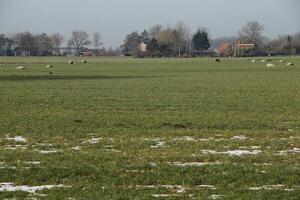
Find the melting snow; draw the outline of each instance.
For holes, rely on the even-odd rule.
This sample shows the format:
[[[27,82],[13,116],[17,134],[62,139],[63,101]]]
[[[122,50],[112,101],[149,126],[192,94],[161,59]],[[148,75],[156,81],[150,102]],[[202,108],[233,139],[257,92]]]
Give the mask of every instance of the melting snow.
[[[21,142],[26,143],[27,141],[27,139],[21,136],[16,136],[12,138],[4,138],[7,140],[12,140],[16,142]]]
[[[295,148],[287,150],[277,151],[279,152],[274,155],[285,155],[289,153],[300,153],[300,148]]]
[[[258,187],[250,187],[249,190],[279,190],[277,189],[282,190],[288,191],[292,191],[295,189],[285,188],[284,189],[285,185],[281,184],[277,184],[279,185],[266,185]]]
[[[40,150],[39,152],[42,154],[48,154],[60,152],[57,150]]]
[[[180,167],[199,167],[207,165],[219,165],[223,163],[219,162],[188,162],[184,163],[178,162],[168,162],[168,164]]]
[[[262,152],[260,151],[262,150],[231,150],[223,152],[219,152],[214,150],[201,150],[202,153],[207,154],[226,154],[231,156],[235,156],[250,155],[255,155]]]
[[[27,145],[6,145],[5,144],[4,149],[10,150],[25,149],[29,146]]]
[[[165,142],[161,141],[159,141],[155,144],[157,145],[151,145],[150,148],[156,148],[165,147],[164,144],[165,146]]]
[[[197,188],[205,188],[213,190],[217,189],[216,188],[216,187],[212,185],[198,185]]]
[[[184,136],[182,137],[177,137],[172,140],[176,141],[196,141],[196,139],[190,136]]]
[[[235,140],[245,140],[248,138],[246,136],[242,135],[237,135],[239,136],[234,136],[230,139]]]
[[[225,195],[218,195],[212,194],[214,195],[210,195],[210,198],[214,200],[219,199],[220,199]]]
[[[57,185],[51,185],[33,186],[28,186],[24,185],[18,186],[14,186],[13,183],[0,183],[0,192],[13,192],[18,191],[32,193],[34,194],[35,193],[38,191],[48,189],[59,188],[68,187],[70,186],[61,185],[63,184]]]

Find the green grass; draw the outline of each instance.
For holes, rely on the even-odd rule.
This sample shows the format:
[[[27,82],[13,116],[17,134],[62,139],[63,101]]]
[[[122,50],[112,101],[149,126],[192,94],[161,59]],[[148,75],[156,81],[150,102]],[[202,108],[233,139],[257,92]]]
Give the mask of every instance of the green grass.
[[[160,199],[208,199],[220,194],[222,199],[300,199],[300,194],[300,98],[300,57],[284,58],[296,65],[289,67],[277,61],[281,58],[274,58],[275,68],[265,68],[266,63],[251,63],[249,59],[224,59],[218,64],[212,59],[144,59],[118,58],[86,58],[87,64],[81,63],[79,57],[74,65],[67,64],[68,58],[17,58],[1,57],[0,61],[3,65],[0,69],[0,139],[0,182],[10,182],[17,186],[22,185],[34,186],[63,184],[70,187],[39,191],[35,194],[23,192],[0,192],[0,199],[8,198],[67,199],[158,199],[152,194],[170,194]],[[252,152],[251,146],[258,146],[259,153],[254,155],[233,156],[226,154],[231,150],[243,149]],[[192,166],[183,167],[174,165],[175,162],[184,163],[194,162],[219,163],[214,165]],[[275,189],[248,190],[252,187],[261,187],[267,185],[285,185]],[[25,144],[4,138],[22,136],[28,140]],[[186,187],[184,192],[176,192],[177,189],[160,185],[175,185]],[[7,148],[14,144],[28,145],[23,149],[19,148],[12,150]],[[222,153],[214,154],[205,154],[202,150],[214,150]],[[59,150],[55,153],[43,154],[39,150]],[[233,140],[233,136],[246,136],[245,140]],[[18,65],[26,66],[26,70],[15,70]],[[41,161],[38,165],[29,164],[25,161]],[[166,142],[157,148],[150,148],[160,142]],[[87,141],[93,138],[100,138],[92,144]],[[211,184],[215,189],[198,186]],[[52,64],[55,68],[47,69],[46,64]],[[193,137],[190,142],[185,136]]]

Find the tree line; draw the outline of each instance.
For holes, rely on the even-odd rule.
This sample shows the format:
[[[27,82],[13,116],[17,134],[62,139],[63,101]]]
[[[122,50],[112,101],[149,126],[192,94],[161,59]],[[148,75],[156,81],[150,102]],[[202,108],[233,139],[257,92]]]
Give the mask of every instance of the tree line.
[[[114,55],[116,52],[112,48],[106,49],[103,46],[101,34],[96,32],[97,33],[92,34],[91,40],[90,37],[85,31],[77,30],[73,31],[71,36],[67,43],[66,47],[62,48],[62,45],[65,40],[62,34],[58,33],[54,33],[50,35],[46,33],[34,34],[27,31],[25,32],[16,33],[4,35],[5,34],[0,34],[0,56],[15,56],[19,55],[26,56],[39,56],[62,55],[70,55],[68,54],[78,55],[88,47],[92,46],[93,53],[99,55]]]
[[[300,32],[292,35],[281,35],[274,39],[269,39],[263,33],[265,27],[256,21],[251,21],[241,27],[237,35],[212,39],[207,28],[198,28],[197,31],[192,33],[188,25],[182,22],[178,22],[173,26],[156,25],[148,29],[141,32],[135,31],[126,35],[123,44],[118,49],[104,49],[101,34],[97,33],[90,35],[86,32],[81,30],[74,30],[70,38],[66,40],[61,33],[54,33],[49,35],[46,33],[34,34],[29,32],[25,32],[9,34],[0,34],[0,56],[14,56],[18,55],[29,56],[69,55],[79,55],[86,51],[90,52],[93,55],[105,56],[120,55],[139,57],[185,57],[214,55],[223,56],[236,56],[236,44],[254,44],[253,48],[244,50],[239,56],[254,56],[277,55],[300,55]],[[62,43],[66,45],[62,49]]]
[[[263,33],[264,29],[263,25],[256,21],[250,21],[239,30],[237,35],[233,36],[210,39],[208,28],[200,28],[194,33],[192,33],[187,25],[182,22],[178,22],[175,26],[168,26],[156,25],[140,33],[136,31],[131,33],[126,36],[122,48],[125,55],[131,55],[137,57],[180,57],[185,56],[189,57],[194,56],[212,55],[219,56],[236,56],[236,50],[238,44],[251,44],[255,46],[249,49],[243,50],[239,56],[255,56],[278,55],[300,55],[300,32],[296,34],[279,36],[278,38],[272,39],[267,38]],[[140,51],[140,43],[145,43],[147,47],[147,51]],[[223,44],[227,44],[222,53],[220,48]]]

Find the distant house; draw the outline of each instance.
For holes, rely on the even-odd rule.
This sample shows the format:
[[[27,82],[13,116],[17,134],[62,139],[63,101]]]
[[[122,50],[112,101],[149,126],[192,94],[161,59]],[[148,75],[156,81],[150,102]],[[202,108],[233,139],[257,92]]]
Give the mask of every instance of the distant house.
[[[255,44],[251,43],[244,43],[236,42],[238,43],[234,44],[234,56],[239,56],[250,55],[251,53],[251,49],[252,51],[255,47]]]
[[[217,53],[221,56],[248,56],[252,55],[253,51],[251,51],[255,48],[255,44],[251,43],[242,43],[238,41],[239,42],[233,43],[229,43],[225,42],[220,44],[220,45],[216,50]]]
[[[138,48],[140,52],[146,52],[147,50],[147,43],[146,45],[143,41],[142,44],[141,42]]]
[[[232,47],[230,43],[224,42],[225,43],[221,43],[220,45],[216,50],[217,54],[221,56],[232,56]]]

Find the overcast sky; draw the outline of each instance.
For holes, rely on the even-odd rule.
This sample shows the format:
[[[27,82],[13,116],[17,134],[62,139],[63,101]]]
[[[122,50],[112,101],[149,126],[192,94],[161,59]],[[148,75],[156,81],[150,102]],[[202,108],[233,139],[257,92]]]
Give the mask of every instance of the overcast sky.
[[[0,33],[6,33],[24,31],[53,33],[54,32],[59,32],[63,34],[65,38],[69,38],[72,30],[84,30],[89,33],[98,32],[102,34],[105,46],[117,47],[121,45],[125,35],[135,30],[141,31],[159,23],[164,25],[169,24],[173,25],[178,21],[182,21],[189,25],[193,31],[200,27],[208,27],[211,37],[215,38],[222,36],[235,35],[241,27],[248,21],[253,20],[257,20],[265,26],[265,35],[272,38],[278,36],[276,35],[294,33],[300,31],[300,0],[207,0],[109,0],[0,0]]]

